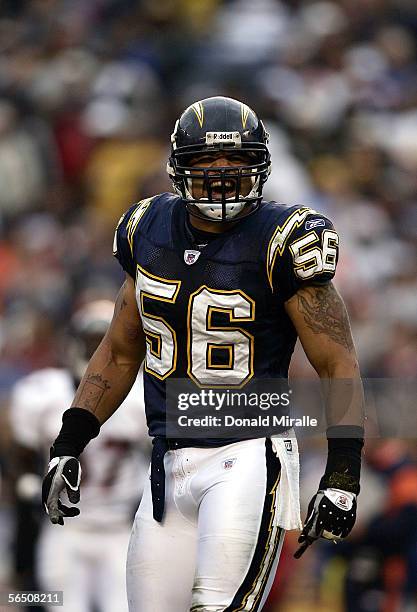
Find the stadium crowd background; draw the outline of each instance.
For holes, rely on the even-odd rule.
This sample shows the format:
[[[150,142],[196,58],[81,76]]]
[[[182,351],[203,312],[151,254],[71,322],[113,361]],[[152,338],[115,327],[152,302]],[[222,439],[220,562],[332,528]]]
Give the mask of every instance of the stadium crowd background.
[[[12,549],[13,493],[8,476],[10,440],[7,431],[8,398],[12,385],[30,370],[62,363],[62,339],[74,308],[92,298],[114,298],[122,278],[118,263],[111,258],[112,235],[119,216],[133,201],[171,189],[165,171],[170,132],[180,111],[195,99],[221,94],[244,100],[262,116],[271,135],[273,171],[265,190],[265,197],[290,204],[308,204],[330,216],[341,235],[341,257],[335,282],[347,302],[364,377],[413,379],[417,376],[417,4],[412,0],[341,0],[337,1],[269,0],[3,0],[0,6],[0,440],[1,497],[0,504],[0,585],[12,585],[15,578]],[[315,545],[300,563],[290,559],[295,545],[290,538],[275,595],[282,610],[416,611],[417,520],[416,449],[414,440],[373,440],[368,443],[359,525],[348,544],[337,547]],[[316,487],[324,461],[323,445],[306,444],[303,460],[303,498],[308,499]],[[292,374],[305,375],[309,372],[301,356],[296,357]]]

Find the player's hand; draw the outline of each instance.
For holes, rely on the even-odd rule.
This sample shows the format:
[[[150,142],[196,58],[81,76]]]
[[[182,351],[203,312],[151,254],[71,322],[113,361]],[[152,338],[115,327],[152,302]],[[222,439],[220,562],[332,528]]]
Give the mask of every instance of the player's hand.
[[[307,548],[316,540],[321,537],[331,540],[336,543],[345,538],[349,534],[353,527],[356,519],[356,510],[357,506],[355,494],[338,489],[330,488],[323,490],[319,490],[310,502],[304,527],[298,540],[301,545],[294,555],[295,558],[300,558]]]
[[[49,462],[48,471],[43,481],[42,488],[42,500],[45,510],[53,524],[64,524],[63,517],[73,517],[79,515],[80,511],[78,508],[65,506],[60,500],[60,495],[65,489],[70,503],[78,503],[80,499],[80,491],[81,467],[78,459],[72,456],[64,456],[60,457],[55,457]]]

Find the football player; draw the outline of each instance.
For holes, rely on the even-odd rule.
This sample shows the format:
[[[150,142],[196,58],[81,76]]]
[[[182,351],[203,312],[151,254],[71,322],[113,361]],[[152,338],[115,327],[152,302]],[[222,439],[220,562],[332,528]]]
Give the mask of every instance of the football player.
[[[64,413],[61,431],[51,449],[51,463],[43,484],[43,499],[51,521],[56,524],[75,511],[61,504],[60,495],[65,488],[72,503],[79,499],[79,455],[119,405],[132,385],[144,357],[145,410],[153,447],[150,475],[133,527],[127,561],[127,587],[130,612],[201,612],[262,610],[276,570],[285,530],[298,527],[296,443],[286,445],[284,452],[276,436],[241,440],[216,438],[215,430],[205,439],[173,439],[166,434],[166,386],[173,378],[186,378],[196,386],[243,388],[250,380],[287,377],[290,359],[298,335],[310,361],[323,379],[351,381],[351,417],[339,422],[330,418],[328,461],[301,535],[298,556],[320,536],[337,541],[349,534],[355,520],[363,439],[362,400],[358,366],[345,307],[331,281],[337,267],[339,237],[328,219],[306,206],[286,206],[262,200],[262,190],[271,168],[267,133],[254,111],[240,101],[216,96],[191,104],[177,122],[171,138],[172,150],[167,169],[176,191],[151,197],[131,207],[120,220],[115,234],[114,253],[127,275],[118,297],[111,326],[88,366],[71,407]],[[334,394],[328,384],[329,415],[334,413]]]
[[[63,612],[90,612],[93,608],[102,612],[127,609],[124,566],[131,527],[131,520],[142,491],[149,454],[143,406],[143,379],[139,377],[115,418],[102,427],[102,435],[91,443],[82,458],[83,482],[83,496],[80,519],[67,524],[63,530],[56,530],[48,520],[43,524],[35,553],[35,566],[38,586],[45,590],[64,590]],[[69,338],[64,347],[68,368],[49,368],[33,372],[19,381],[13,390],[10,408],[10,421],[20,457],[24,458],[26,466],[16,481],[17,496],[21,501],[41,498],[41,480],[36,487],[36,455],[41,454],[44,461],[59,428],[63,412],[70,404],[88,361],[108,328],[113,312],[113,303],[106,300],[97,300],[86,304],[76,311],[71,321]],[[28,538],[26,520],[31,520],[30,512],[20,518],[16,541],[23,543],[23,532]]]

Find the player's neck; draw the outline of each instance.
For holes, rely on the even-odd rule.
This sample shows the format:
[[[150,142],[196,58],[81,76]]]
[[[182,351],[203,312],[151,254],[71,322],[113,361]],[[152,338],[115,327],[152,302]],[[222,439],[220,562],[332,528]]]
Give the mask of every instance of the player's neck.
[[[213,222],[199,218],[189,214],[188,219],[191,226],[201,231],[212,233],[222,233],[229,230],[233,227],[233,222]]]

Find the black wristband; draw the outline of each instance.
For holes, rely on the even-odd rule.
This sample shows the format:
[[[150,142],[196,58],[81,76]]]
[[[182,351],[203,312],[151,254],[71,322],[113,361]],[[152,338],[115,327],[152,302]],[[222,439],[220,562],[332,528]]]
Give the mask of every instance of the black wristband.
[[[80,408],[74,407],[65,411],[62,418],[63,423],[59,434],[50,450],[50,458],[67,455],[78,457],[90,440],[94,438],[99,434],[100,428],[100,423],[95,415],[87,410]]]
[[[362,427],[356,426],[334,426],[327,429],[328,447],[328,455],[325,473],[320,482],[320,489],[331,488],[336,488],[358,494],[360,490],[360,485],[361,455],[364,442],[364,431]]]

